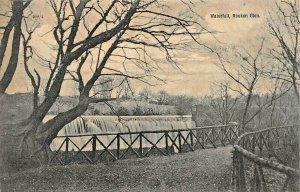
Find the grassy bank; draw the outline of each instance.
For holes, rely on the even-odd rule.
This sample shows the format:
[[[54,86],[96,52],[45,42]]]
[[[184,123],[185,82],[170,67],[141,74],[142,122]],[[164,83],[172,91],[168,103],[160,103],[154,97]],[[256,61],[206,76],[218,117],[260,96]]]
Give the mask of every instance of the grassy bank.
[[[136,159],[124,160],[106,164],[88,165],[51,166],[46,166],[9,175],[1,175],[1,185],[2,191],[176,191],[228,191],[230,187],[231,158],[230,147],[216,149],[200,150],[193,152],[165,157],[152,157],[140,159]]]
[[[87,110],[84,115],[123,115],[127,116],[128,115],[176,115],[177,113],[175,106],[165,105],[160,105],[149,103],[145,101],[125,100],[120,99],[116,101],[111,101],[110,104],[114,109],[113,112],[110,107],[103,103],[91,104]],[[11,95],[5,94],[0,96],[0,124],[8,123],[17,122],[26,118],[30,115],[33,109],[32,104],[32,95],[28,93],[20,93]],[[59,97],[48,113],[50,115],[55,115],[61,112],[66,111],[72,108],[77,105],[78,98],[69,96],[65,96],[63,97]],[[40,97],[40,100],[43,100],[43,97]]]

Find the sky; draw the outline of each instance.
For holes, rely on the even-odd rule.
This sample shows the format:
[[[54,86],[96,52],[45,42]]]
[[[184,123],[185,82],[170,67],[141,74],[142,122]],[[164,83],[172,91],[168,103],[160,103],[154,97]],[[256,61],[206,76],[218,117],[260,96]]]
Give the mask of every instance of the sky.
[[[202,17],[201,22],[210,30],[219,31],[215,35],[216,40],[210,36],[203,36],[201,41],[205,42],[212,47],[237,45],[238,46],[243,46],[251,43],[255,45],[256,40],[264,36],[268,32],[266,24],[266,19],[271,8],[274,4],[274,0],[267,0],[263,1],[259,0],[207,0],[202,3],[196,3],[192,10]],[[227,78],[222,71],[216,65],[216,57],[206,49],[201,48],[176,55],[175,59],[180,65],[181,71],[170,66],[165,66],[162,71],[155,74],[167,80],[165,84],[150,87],[141,83],[132,83],[137,91],[146,88],[156,91],[164,90],[171,94],[178,95],[183,94],[195,96],[202,96],[210,94],[214,82],[223,81]],[[31,8],[34,14],[43,16],[40,27],[36,33],[42,34],[50,29],[54,21],[53,19],[52,12],[46,4],[46,0],[35,1]],[[30,82],[24,71],[23,65],[19,64],[16,73],[7,93],[27,92],[31,90]],[[48,49],[51,42],[50,38],[35,38],[32,42],[39,51],[44,54],[51,54]],[[174,7],[174,12],[179,11],[183,8],[178,5],[179,0],[168,0],[169,4]],[[68,95],[74,87],[70,84],[66,83],[63,88],[62,95]],[[211,18],[211,14],[229,14],[231,18]],[[247,14],[249,18],[233,18],[233,14]],[[259,15],[259,18],[250,18],[250,14]],[[0,5],[5,3],[2,0]],[[39,69],[43,72],[43,67]]]

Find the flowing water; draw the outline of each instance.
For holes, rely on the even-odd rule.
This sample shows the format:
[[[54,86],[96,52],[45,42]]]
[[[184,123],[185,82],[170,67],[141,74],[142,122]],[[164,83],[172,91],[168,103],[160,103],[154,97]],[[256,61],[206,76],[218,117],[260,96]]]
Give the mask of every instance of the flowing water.
[[[58,135],[59,136],[67,136],[74,135],[91,134],[114,133],[128,133],[144,131],[165,130],[187,129],[195,127],[195,122],[193,121],[191,116],[123,116],[119,117],[113,116],[83,116],[76,119],[62,128]],[[122,136],[125,141],[121,140],[120,144],[123,149],[128,147],[126,143],[130,144],[137,138],[138,134],[127,134]],[[90,136],[83,136],[79,137],[72,137],[71,140],[80,148],[92,137]],[[163,135],[163,133],[144,133],[145,137],[149,139],[151,142],[156,143]],[[114,139],[115,135],[105,135],[101,136],[98,136],[99,140],[106,146]],[[65,138],[56,138],[51,145],[51,150],[57,150]],[[143,147],[149,147],[153,146],[148,141],[144,139],[142,143]],[[164,139],[160,139],[162,140],[156,145],[159,147],[165,147]],[[70,143],[69,146],[69,150],[77,150],[74,144]],[[132,146],[137,149],[140,143],[137,139]],[[116,149],[116,141],[114,141],[109,148],[112,149]],[[92,145],[90,144],[83,150],[91,150]],[[98,143],[97,150],[100,150],[104,148]],[[52,116],[47,116],[45,120],[46,121],[54,117]],[[175,138],[175,133],[170,136]],[[64,151],[64,148],[60,149]]]

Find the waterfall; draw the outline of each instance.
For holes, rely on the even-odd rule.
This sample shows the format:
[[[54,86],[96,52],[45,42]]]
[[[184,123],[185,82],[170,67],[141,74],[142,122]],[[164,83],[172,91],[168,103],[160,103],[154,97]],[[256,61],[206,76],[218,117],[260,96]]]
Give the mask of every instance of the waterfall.
[[[163,130],[186,129],[193,128],[196,126],[195,123],[190,116],[124,116],[119,117],[113,116],[85,116],[79,117],[63,127],[58,134],[58,136],[66,136],[75,135],[90,134],[113,133],[118,133],[137,132],[144,131]],[[81,147],[87,142],[90,137],[73,137],[71,141],[74,141],[77,146]],[[154,143],[164,134],[160,133],[145,133],[145,136],[152,142]],[[57,150],[64,138],[56,138],[50,146],[52,150]],[[115,136],[103,136],[98,137],[106,146],[110,143]],[[126,135],[121,136],[130,144],[138,136],[136,134]],[[150,147],[151,145],[144,139],[143,144],[144,147]],[[158,145],[158,147],[164,147],[163,139]],[[69,150],[76,150],[76,148],[72,143]],[[121,144],[121,148],[126,148],[127,146],[123,141]],[[135,142],[132,147],[138,147],[139,142]],[[48,116],[44,119],[46,121],[52,118],[52,116]],[[91,150],[91,145],[84,149],[86,150]],[[176,134],[169,134],[174,138]],[[110,147],[115,149],[115,144]],[[101,146],[98,148],[101,149]]]

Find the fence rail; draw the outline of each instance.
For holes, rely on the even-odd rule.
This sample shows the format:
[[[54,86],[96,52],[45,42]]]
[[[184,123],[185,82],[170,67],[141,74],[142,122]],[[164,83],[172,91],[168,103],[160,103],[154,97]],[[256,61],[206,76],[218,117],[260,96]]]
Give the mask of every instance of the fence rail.
[[[298,137],[299,125],[294,126],[274,127],[259,131],[246,133],[240,136],[235,146],[234,144],[233,161],[233,173],[232,178],[234,189],[234,191],[240,192],[249,191],[299,191],[298,181],[299,183],[299,145]]]
[[[238,138],[239,134],[239,126],[235,124],[231,125],[211,126],[188,129],[164,130],[145,131],[135,132],[113,133],[90,134],[58,136],[54,142],[54,148],[52,157],[49,162],[51,164],[69,164],[75,162],[82,162],[95,163],[99,161],[108,161],[129,158],[140,158],[152,155],[167,155],[184,152],[193,151],[197,149],[214,148],[231,144],[233,145]]]

